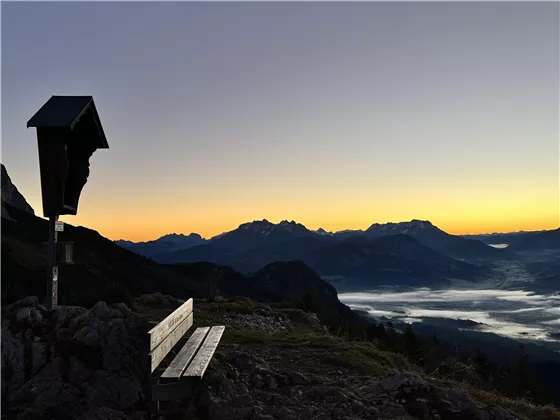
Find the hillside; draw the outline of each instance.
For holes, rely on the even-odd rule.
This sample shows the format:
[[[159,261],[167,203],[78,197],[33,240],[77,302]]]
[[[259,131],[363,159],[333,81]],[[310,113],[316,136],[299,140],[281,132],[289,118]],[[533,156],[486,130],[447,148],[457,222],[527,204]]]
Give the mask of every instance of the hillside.
[[[384,284],[416,286],[422,287],[444,285],[449,284],[450,279],[460,279],[468,281],[476,281],[486,279],[490,274],[487,268],[477,266],[450,258],[423,245],[408,235],[390,235],[376,238],[368,242],[352,240],[331,245],[323,248],[309,256],[309,265],[318,272],[326,275],[341,276],[351,280],[346,281],[344,288],[354,288],[359,289],[376,284]]]
[[[560,228],[553,230],[540,232],[529,235],[525,235],[512,242],[508,248],[514,251],[525,252],[539,252],[549,250],[555,250],[560,251]]]
[[[463,362],[441,351],[427,356],[431,362],[422,367],[413,363],[412,349],[421,350],[421,345],[410,346],[419,339],[409,332],[404,336],[378,326],[363,330],[360,337],[326,331],[314,314],[283,304],[262,304],[243,297],[209,303],[195,299],[194,328],[206,325],[226,325],[225,334],[207,371],[192,398],[161,404],[160,419],[216,420],[249,419],[423,420],[427,419],[456,420],[559,420],[560,412],[551,406],[538,406],[521,398],[509,399],[491,389],[476,365]],[[171,297],[158,294],[140,296],[132,302],[139,312],[132,312],[126,305],[98,303],[89,310],[78,307],[59,307],[50,316],[33,296],[2,308],[2,418],[42,420],[145,419],[155,416],[155,407],[147,398],[149,378],[144,368],[148,354],[142,351],[150,325],[148,321],[159,322],[182,302]]]
[[[75,304],[89,307],[101,299],[111,302],[122,301],[129,302],[131,296],[159,291],[183,296],[198,292],[174,271],[119,246],[90,229],[65,224],[65,230],[59,234],[59,241],[74,241],[74,265],[60,265],[59,270],[59,304]],[[43,244],[48,240],[48,221],[6,205],[7,211],[11,219],[2,219],[2,303],[11,302],[31,294],[43,296],[45,287],[46,253]]]

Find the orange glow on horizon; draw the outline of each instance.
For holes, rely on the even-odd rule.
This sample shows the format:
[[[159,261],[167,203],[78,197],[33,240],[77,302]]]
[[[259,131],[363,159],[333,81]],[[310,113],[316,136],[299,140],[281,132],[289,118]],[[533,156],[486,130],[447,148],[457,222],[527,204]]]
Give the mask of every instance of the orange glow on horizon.
[[[164,193],[159,190],[147,194],[145,189],[127,191],[128,195],[105,189],[100,185],[91,185],[80,200],[79,215],[61,218],[68,224],[92,228],[111,240],[124,239],[136,242],[153,240],[170,233],[197,233],[207,239],[224,232],[233,230],[243,223],[265,219],[275,224],[283,220],[294,220],[312,230],[322,228],[328,231],[353,230],[364,230],[374,223],[402,222],[414,219],[427,220],[446,232],[456,235],[548,230],[560,227],[558,183],[544,177],[531,179],[518,179],[515,183],[493,178],[486,183],[465,179],[444,180],[438,183],[414,186],[393,184],[376,186],[349,184],[324,190],[317,188],[297,188],[283,184],[272,192],[268,185],[241,188],[235,191],[214,186],[191,191],[174,190]],[[28,201],[38,216],[42,216],[41,193],[29,196]]]
[[[203,238],[208,239],[221,233],[233,230],[243,223],[266,219],[272,223],[279,223],[282,219],[277,219],[262,217],[255,219],[238,221],[238,223],[209,226],[205,229],[179,224],[174,228],[157,227],[132,230],[117,228],[110,226],[101,226],[97,227],[85,225],[87,227],[96,230],[103,236],[112,240],[124,239],[136,242],[141,242],[153,240],[170,233],[184,234],[199,233]],[[523,231],[531,231],[552,230],[560,227],[558,218],[511,221],[504,221],[500,223],[465,223],[461,225],[454,223],[439,223],[435,220],[428,220],[436,226],[446,232],[455,235],[467,235],[497,233],[505,233]],[[317,223],[293,220],[304,225],[311,230],[322,228],[329,232],[333,232],[345,230],[366,230],[372,223],[388,223],[384,221],[373,221],[369,224],[337,223]],[[392,220],[392,222],[405,222],[413,219]],[[76,224],[68,217],[66,222],[70,224]],[[425,218],[415,218],[425,220]]]

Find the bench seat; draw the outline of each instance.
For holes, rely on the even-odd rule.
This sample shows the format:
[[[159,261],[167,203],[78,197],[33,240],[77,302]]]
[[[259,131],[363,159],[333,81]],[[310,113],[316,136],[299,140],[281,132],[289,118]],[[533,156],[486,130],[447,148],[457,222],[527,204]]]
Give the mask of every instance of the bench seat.
[[[214,326],[210,327],[201,327],[197,328],[152,386],[152,401],[165,401],[182,399],[188,396],[204,374],[213,356],[225,330],[225,326]],[[160,363],[193,324],[192,299],[191,298],[150,331],[150,356],[151,372],[153,373]]]

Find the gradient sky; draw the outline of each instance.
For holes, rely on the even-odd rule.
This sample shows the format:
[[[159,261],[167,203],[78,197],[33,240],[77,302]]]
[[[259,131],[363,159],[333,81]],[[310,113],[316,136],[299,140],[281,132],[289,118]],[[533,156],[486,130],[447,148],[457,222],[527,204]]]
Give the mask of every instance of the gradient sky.
[[[378,3],[178,3],[24,3],[2,2],[2,160],[16,185],[39,215],[43,215],[35,129],[25,129],[27,120],[53,95],[93,95],[111,149],[97,151],[91,159],[91,174],[81,196],[78,216],[63,217],[68,223],[90,227],[112,239],[149,240],[171,232],[196,232],[208,237],[256,219],[295,220],[309,227],[331,230],[366,228],[372,223],[426,218],[451,234],[558,228],[559,222],[559,3],[543,3]]]

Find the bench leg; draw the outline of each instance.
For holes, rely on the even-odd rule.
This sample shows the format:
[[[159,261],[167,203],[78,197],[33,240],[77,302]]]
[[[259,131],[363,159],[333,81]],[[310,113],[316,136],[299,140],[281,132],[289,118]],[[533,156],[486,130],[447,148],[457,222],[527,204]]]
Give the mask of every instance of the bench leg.
[[[156,402],[156,414],[159,414],[160,410],[160,402],[158,399]],[[159,386],[160,382],[159,377],[156,384],[156,386]]]

